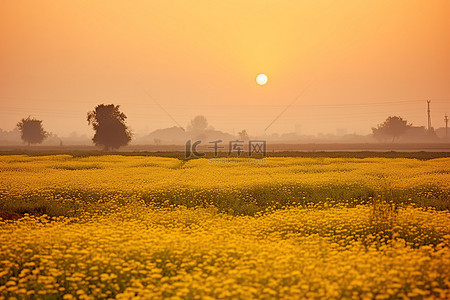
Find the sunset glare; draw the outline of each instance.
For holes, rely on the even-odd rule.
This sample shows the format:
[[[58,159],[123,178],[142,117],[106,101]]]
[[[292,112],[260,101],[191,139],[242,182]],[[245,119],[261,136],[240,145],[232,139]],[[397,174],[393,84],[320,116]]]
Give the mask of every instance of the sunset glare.
[[[264,74],[259,74],[258,76],[257,74],[256,81],[259,85],[265,85],[267,83],[268,79],[266,75]]]
[[[424,1],[275,1],[271,0],[227,1],[102,1],[32,1],[0,1],[0,129],[12,130],[20,118],[30,115],[43,120],[48,131],[64,136],[75,132],[89,135],[91,131],[84,119],[85,113],[99,103],[118,103],[127,114],[129,125],[137,135],[145,135],[154,130],[178,125],[166,114],[164,109],[183,127],[197,115],[204,115],[216,129],[228,132],[245,128],[252,134],[261,135],[270,121],[314,79],[307,92],[290,107],[266,133],[290,133],[301,127],[300,134],[336,133],[339,128],[348,133],[369,134],[374,126],[390,115],[400,115],[417,126],[426,125],[426,99],[432,99],[432,118],[437,126],[443,126],[444,111],[450,111],[450,17],[450,1],[442,0]],[[261,70],[273,80],[262,89],[255,82],[256,70]]]

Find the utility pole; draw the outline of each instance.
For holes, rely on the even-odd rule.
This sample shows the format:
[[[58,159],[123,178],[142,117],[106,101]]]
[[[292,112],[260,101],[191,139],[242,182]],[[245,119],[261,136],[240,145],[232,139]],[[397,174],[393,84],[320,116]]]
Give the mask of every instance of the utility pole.
[[[430,107],[431,100],[427,100],[427,104],[428,108],[427,110],[428,116],[428,131],[431,131],[432,125],[431,127],[431,122]]]
[[[447,113],[444,118],[445,124],[446,126],[445,137],[448,138],[448,123],[449,119],[447,115]]]

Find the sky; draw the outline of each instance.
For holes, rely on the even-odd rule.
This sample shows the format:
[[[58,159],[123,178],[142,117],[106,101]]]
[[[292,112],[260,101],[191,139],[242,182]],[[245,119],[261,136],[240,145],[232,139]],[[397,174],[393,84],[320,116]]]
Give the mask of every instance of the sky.
[[[45,129],[62,136],[75,132],[90,135],[94,134],[86,121],[86,113],[100,103],[119,105],[128,118],[127,123],[137,135],[144,135],[156,129],[177,126],[185,127],[196,115],[204,115],[215,129],[232,133],[245,129],[252,135],[292,132],[304,134],[333,133],[339,132],[367,134],[388,116],[397,115],[418,126],[427,125],[426,100],[431,99],[433,127],[444,127],[444,113],[450,113],[450,0],[415,1],[411,0],[351,1],[296,0],[158,1],[118,1],[0,0],[0,128],[11,131],[20,119],[29,115],[42,119]],[[262,87],[254,79],[260,72],[268,75],[268,83]]]

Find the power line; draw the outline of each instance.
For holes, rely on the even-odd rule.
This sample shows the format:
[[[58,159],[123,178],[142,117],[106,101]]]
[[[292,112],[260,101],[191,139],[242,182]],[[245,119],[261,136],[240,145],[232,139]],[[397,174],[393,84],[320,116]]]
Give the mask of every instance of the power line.
[[[182,128],[184,131],[184,128],[173,118],[171,114],[158,103],[144,88],[142,88],[143,90],[150,99],[162,110],[166,113],[166,115],[170,117],[174,123],[176,123],[178,127]]]
[[[276,116],[273,120],[264,130],[264,132],[267,131],[268,127],[269,129],[271,125],[278,120],[280,116],[294,104],[307,90],[311,84],[313,82],[311,82],[296,96],[288,106],[286,106],[284,110],[280,112],[280,114]]]

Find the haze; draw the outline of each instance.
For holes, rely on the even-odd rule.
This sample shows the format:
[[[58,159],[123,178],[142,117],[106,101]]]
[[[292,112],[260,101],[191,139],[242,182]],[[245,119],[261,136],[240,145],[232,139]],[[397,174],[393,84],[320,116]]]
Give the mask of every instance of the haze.
[[[338,128],[352,133],[366,134],[389,115],[399,115],[418,126],[426,125],[426,99],[432,100],[432,119],[434,127],[443,127],[445,113],[450,111],[450,1],[239,1],[0,1],[0,128],[11,131],[20,119],[29,115],[42,119],[46,130],[61,135],[75,132],[92,134],[86,122],[86,113],[100,103],[120,104],[135,134],[146,134],[156,129],[180,125],[184,127],[196,115],[204,115],[215,129],[231,132],[246,129],[252,135],[299,131],[304,134],[335,133]],[[270,80],[266,86],[256,85],[255,78],[258,73],[265,73]],[[278,115],[279,117],[265,133],[264,130]],[[303,91],[302,96],[292,102]]]

